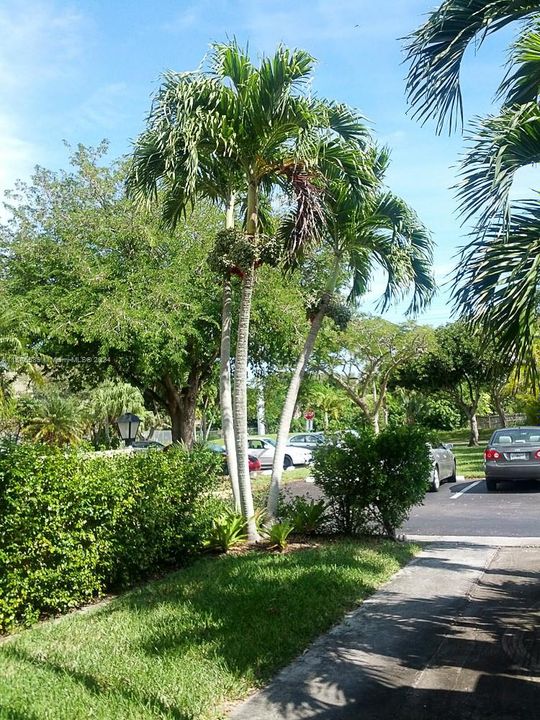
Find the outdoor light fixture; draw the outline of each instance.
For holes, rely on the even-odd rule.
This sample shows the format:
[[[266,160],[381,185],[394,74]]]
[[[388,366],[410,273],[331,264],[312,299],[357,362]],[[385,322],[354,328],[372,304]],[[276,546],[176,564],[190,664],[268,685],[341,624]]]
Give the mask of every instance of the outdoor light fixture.
[[[139,417],[131,413],[125,413],[116,420],[120,436],[124,441],[126,446],[131,446],[136,438],[139,426],[141,421]]]

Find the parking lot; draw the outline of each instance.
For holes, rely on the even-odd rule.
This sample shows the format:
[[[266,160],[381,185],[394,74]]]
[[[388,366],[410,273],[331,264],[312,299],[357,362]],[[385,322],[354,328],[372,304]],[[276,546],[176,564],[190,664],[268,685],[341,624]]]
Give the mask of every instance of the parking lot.
[[[540,536],[540,482],[500,483],[498,492],[487,492],[484,480],[459,480],[455,483],[444,483],[437,493],[426,493],[423,505],[413,508],[409,520],[400,530],[407,535],[420,536],[458,536],[535,538]],[[288,485],[290,493],[320,497],[320,491],[311,483],[299,482]]]

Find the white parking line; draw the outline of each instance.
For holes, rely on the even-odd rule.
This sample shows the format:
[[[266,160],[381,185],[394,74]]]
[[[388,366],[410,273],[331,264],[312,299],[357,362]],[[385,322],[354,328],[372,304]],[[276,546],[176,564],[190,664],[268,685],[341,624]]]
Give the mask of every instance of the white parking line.
[[[451,494],[451,500],[454,500],[458,498],[462,495],[470,490],[474,487],[484,481],[480,480],[472,483],[462,490],[454,494]]]

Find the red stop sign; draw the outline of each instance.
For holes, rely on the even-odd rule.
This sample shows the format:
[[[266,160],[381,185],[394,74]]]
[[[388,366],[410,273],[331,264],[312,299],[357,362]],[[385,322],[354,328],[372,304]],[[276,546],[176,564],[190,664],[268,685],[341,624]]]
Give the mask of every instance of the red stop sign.
[[[307,420],[313,420],[315,414],[313,410],[307,410],[304,414],[304,418]]]

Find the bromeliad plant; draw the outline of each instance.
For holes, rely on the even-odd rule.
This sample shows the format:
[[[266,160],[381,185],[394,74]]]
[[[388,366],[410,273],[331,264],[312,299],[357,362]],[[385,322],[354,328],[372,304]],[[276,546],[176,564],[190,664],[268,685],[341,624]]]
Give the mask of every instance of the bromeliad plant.
[[[282,551],[288,546],[289,537],[294,530],[294,525],[289,520],[285,520],[274,524],[265,531],[265,535],[269,543],[270,547]]]
[[[320,531],[324,525],[327,508],[327,503],[322,499],[317,501],[301,497],[297,497],[282,506],[279,514],[293,525],[294,532],[303,535],[311,535]]]
[[[212,526],[206,543],[209,548],[223,552],[227,552],[233,548],[247,541],[246,521],[242,515],[231,510],[226,510],[212,520]]]

